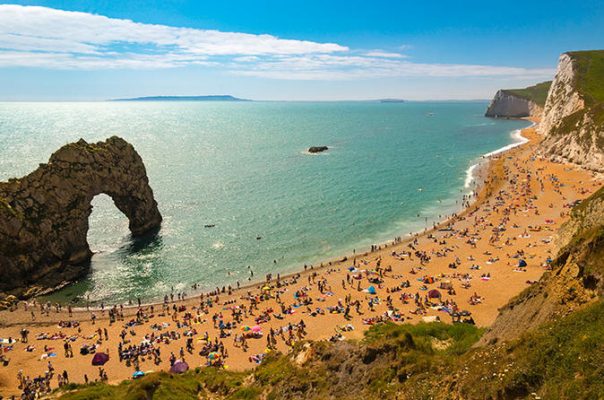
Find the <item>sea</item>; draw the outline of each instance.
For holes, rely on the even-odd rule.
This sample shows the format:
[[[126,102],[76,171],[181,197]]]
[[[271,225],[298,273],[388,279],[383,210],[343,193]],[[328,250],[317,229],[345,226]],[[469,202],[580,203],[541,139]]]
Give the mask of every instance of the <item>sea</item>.
[[[372,102],[74,102],[0,103],[0,180],[27,175],[61,146],[81,138],[93,143],[117,134],[132,143],[144,161],[151,186],[164,219],[160,232],[138,240],[129,235],[127,219],[104,193],[94,197],[88,239],[94,254],[87,277],[48,296],[51,301],[104,304],[160,300],[169,292],[192,294],[228,285],[245,284],[252,280],[262,280],[267,273],[284,274],[301,270],[305,266],[368,250],[370,246],[423,230],[461,207],[461,197],[473,190],[475,167],[484,155],[520,143],[518,130],[529,125],[527,121],[484,118],[487,101],[386,103]],[[326,145],[330,150],[317,154],[307,153],[308,147]]]

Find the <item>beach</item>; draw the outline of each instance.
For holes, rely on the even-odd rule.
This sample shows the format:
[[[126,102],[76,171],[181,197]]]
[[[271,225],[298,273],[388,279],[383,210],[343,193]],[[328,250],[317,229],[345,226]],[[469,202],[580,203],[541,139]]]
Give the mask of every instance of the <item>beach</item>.
[[[80,354],[81,346],[96,346],[95,352],[109,354],[109,360],[102,366],[109,382],[116,383],[131,377],[136,370],[145,372],[171,369],[170,359],[184,359],[191,368],[213,364],[233,370],[252,368],[270,351],[285,351],[298,340],[360,339],[371,325],[386,321],[417,323],[439,319],[448,323],[456,317],[486,328],[494,322],[500,307],[540,278],[555,255],[555,232],[568,217],[570,205],[596,191],[603,182],[589,172],[569,164],[556,163],[540,158],[536,152],[540,137],[532,126],[521,131],[526,143],[489,155],[488,160],[474,170],[478,187],[466,184],[477,193],[465,198],[469,206],[434,228],[410,237],[404,236],[388,244],[377,245],[370,253],[355,254],[286,276],[273,275],[260,283],[183,299],[175,292],[163,302],[113,309],[110,303],[92,310],[60,308],[51,304],[46,314],[34,301],[19,304],[16,310],[0,312],[0,338],[5,339],[7,366],[0,366],[0,393],[6,396],[20,393],[18,373],[34,378],[53,368],[52,388],[57,388],[58,376],[66,370],[69,382],[82,383],[99,379],[99,367],[91,364],[93,354]],[[28,330],[28,341],[11,343],[7,338],[20,339],[23,328]],[[73,347],[73,357],[65,357],[65,342]],[[120,343],[124,360],[120,361],[118,350]]]
[[[88,296],[92,304],[119,304],[140,298],[144,302],[157,301],[172,289],[192,294],[191,285],[198,283],[198,291],[211,291],[217,286],[248,283],[248,265],[260,280],[269,272],[296,273],[305,264],[316,264],[357,251],[367,251],[372,244],[385,242],[399,235],[422,230],[445,215],[459,210],[464,181],[468,167],[484,154],[512,143],[511,132],[529,125],[524,120],[484,119],[485,102],[430,102],[386,104],[368,102],[300,103],[243,102],[229,103],[201,102],[108,102],[94,103],[0,104],[0,118],[6,121],[0,132],[0,178],[4,180],[29,173],[67,141],[85,140],[91,143],[104,140],[117,133],[133,145],[142,158],[163,219],[160,232],[143,243],[130,237],[128,221],[109,196],[101,194],[93,198],[87,240],[94,254],[86,274],[75,284],[48,297],[49,301],[84,305]],[[307,154],[308,147],[317,144],[330,145],[329,151],[316,155]],[[48,118],[61,120],[63,124],[44,124]],[[44,128],[34,132],[27,129],[31,123]]]

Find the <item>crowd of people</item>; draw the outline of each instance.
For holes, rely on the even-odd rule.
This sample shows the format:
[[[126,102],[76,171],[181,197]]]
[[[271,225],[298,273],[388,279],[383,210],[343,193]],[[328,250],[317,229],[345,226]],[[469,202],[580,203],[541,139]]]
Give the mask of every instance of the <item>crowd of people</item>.
[[[73,380],[86,383],[93,380],[108,380],[107,369],[117,379],[127,378],[122,371],[129,371],[130,376],[140,376],[146,370],[169,369],[180,363],[218,368],[227,366],[233,358],[246,360],[247,366],[260,365],[272,351],[285,351],[301,340],[321,338],[336,341],[379,323],[392,322],[444,320],[455,323],[475,323],[474,312],[490,302],[488,288],[503,273],[516,271],[520,260],[528,260],[528,267],[536,278],[549,262],[548,244],[542,241],[550,232],[547,226],[529,236],[524,220],[530,217],[533,228],[544,211],[537,206],[538,194],[551,188],[562,200],[568,199],[570,182],[564,184],[559,177],[530,168],[530,158],[510,160],[499,175],[492,175],[484,184],[488,195],[480,206],[452,216],[448,221],[425,235],[418,234],[405,241],[398,237],[390,244],[373,246],[374,252],[360,254],[316,268],[305,265],[304,272],[285,277],[268,274],[262,282],[246,288],[226,286],[191,296],[172,288],[160,304],[146,305],[139,299],[126,305],[73,308],[47,302],[23,302],[23,310],[31,316],[32,328],[22,328],[18,340],[9,338],[0,345],[0,361],[9,360],[10,351],[29,351],[47,362],[45,373],[31,378],[22,371],[18,371],[18,380],[23,399],[30,399]],[[89,379],[90,369],[80,370],[76,367],[80,362],[90,364],[91,355],[106,354],[106,362],[98,357],[98,378]],[[74,359],[73,368],[56,374],[52,363],[60,359]],[[472,195],[464,194],[462,201],[465,205],[478,197],[476,188]],[[54,343],[63,343],[63,354],[56,354]],[[56,329],[44,328],[49,320],[57,320]],[[585,196],[590,192],[583,187],[571,192]],[[74,355],[72,346],[80,346],[80,353]],[[190,288],[198,290],[197,283]]]

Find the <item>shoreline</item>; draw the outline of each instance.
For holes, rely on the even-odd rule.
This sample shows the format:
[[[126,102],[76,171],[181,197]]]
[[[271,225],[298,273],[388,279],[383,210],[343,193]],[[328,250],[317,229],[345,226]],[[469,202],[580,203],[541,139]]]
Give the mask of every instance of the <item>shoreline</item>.
[[[279,272],[271,272],[274,276],[279,275],[281,279],[285,280],[298,276],[302,277],[310,273],[319,271],[327,268],[336,267],[357,257],[368,257],[378,254],[392,246],[408,244],[421,235],[427,235],[449,224],[457,218],[461,218],[468,212],[480,206],[480,202],[486,200],[489,195],[482,197],[482,192],[488,188],[484,184],[491,174],[493,158],[531,142],[521,134],[526,129],[534,128],[538,123],[529,117],[518,119],[532,122],[529,126],[511,131],[510,136],[514,139],[516,135],[519,140],[492,151],[479,156],[476,163],[471,165],[465,172],[472,171],[472,177],[469,188],[465,186],[465,181],[460,191],[465,196],[472,195],[469,199],[467,205],[462,204],[449,214],[445,214],[443,219],[436,221],[431,221],[432,225],[418,231],[401,234],[401,240],[391,239],[379,242],[362,251],[349,253],[339,256],[322,260],[312,264],[308,264],[308,269],[299,266],[293,267],[291,271]],[[251,289],[259,289],[266,281],[265,277],[258,276],[254,279],[242,283],[239,288],[233,287],[231,291],[233,296]],[[72,311],[81,312],[102,311],[101,304],[105,303],[101,301],[92,303],[88,306],[80,304],[73,304]],[[187,296],[180,301],[194,301],[202,295],[207,296],[220,287],[217,286],[214,290],[208,291],[201,290],[197,291],[191,290],[186,290]],[[65,289],[79,281],[61,283],[56,290],[52,289],[40,296],[36,296],[31,299],[36,300]],[[141,301],[140,307],[162,306],[164,299],[158,298],[147,301]],[[138,309],[135,299],[131,299],[131,303],[121,303],[124,309],[131,310]],[[70,302],[53,301],[67,307]],[[234,284],[226,284],[219,289],[228,288]]]
[[[471,204],[455,216],[398,243],[384,243],[377,251],[357,254],[354,271],[349,269],[353,259],[336,259],[314,268],[265,281],[260,278],[230,293],[217,293],[202,297],[191,296],[184,299],[169,299],[167,303],[150,303],[115,309],[119,314],[116,321],[110,319],[110,307],[72,310],[50,307],[42,312],[42,305],[20,302],[14,311],[0,311],[0,338],[19,338],[21,329],[27,329],[32,340],[27,344],[16,341],[5,355],[11,359],[8,367],[0,368],[0,392],[8,394],[18,394],[16,374],[21,369],[31,376],[43,375],[49,360],[57,371],[67,370],[73,383],[84,383],[84,374],[93,378],[98,375],[98,368],[91,365],[89,355],[75,354],[75,358],[64,357],[60,347],[69,340],[75,348],[94,345],[111,356],[105,367],[111,384],[132,378],[133,366],[117,358],[117,349],[151,340],[164,357],[156,363],[150,356],[139,359],[141,371],[162,371],[170,369],[166,355],[179,353],[189,338],[193,340],[194,350],[183,354],[190,366],[206,366],[208,361],[199,350],[211,343],[220,343],[228,354],[224,359],[227,367],[235,371],[249,370],[257,365],[251,358],[272,351],[288,353],[297,340],[319,341],[347,339],[360,340],[373,324],[388,321],[413,324],[437,320],[450,323],[454,312],[469,313],[477,327],[489,327],[501,308],[528,286],[537,282],[546,270],[546,261],[555,251],[554,235],[568,217],[567,205],[586,197],[601,187],[602,181],[591,172],[535,156],[541,136],[530,127],[521,132],[530,141],[488,158],[480,173],[484,180]],[[265,335],[249,339],[245,349],[236,341],[246,327],[257,325]],[[302,337],[288,341],[284,336],[302,322],[305,327]],[[276,345],[267,351],[266,337],[275,330]],[[437,301],[427,295],[436,288],[442,295]],[[519,253],[528,265],[519,269]],[[169,335],[171,340],[159,340],[158,335]],[[222,330],[218,321],[232,325]],[[48,358],[52,349],[56,352],[52,359]]]

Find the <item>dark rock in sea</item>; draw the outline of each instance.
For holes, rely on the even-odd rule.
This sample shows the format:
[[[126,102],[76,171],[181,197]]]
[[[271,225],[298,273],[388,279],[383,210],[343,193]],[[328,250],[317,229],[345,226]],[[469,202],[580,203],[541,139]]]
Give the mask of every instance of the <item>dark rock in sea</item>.
[[[67,281],[72,281],[85,275],[89,270],[88,264],[92,254],[87,241],[88,219],[92,211],[91,200],[97,195],[103,193],[110,196],[118,209],[126,215],[133,236],[141,236],[159,229],[162,219],[152,192],[142,159],[131,144],[118,137],[112,137],[103,142],[90,144],[83,140],[63,146],[51,156],[48,164],[40,164],[39,168],[23,178],[0,182],[0,276],[0,291],[23,295],[29,287],[51,288]]]
[[[326,146],[312,146],[314,147],[310,147],[308,150],[309,153],[319,153],[328,150],[328,147]]]

